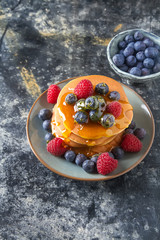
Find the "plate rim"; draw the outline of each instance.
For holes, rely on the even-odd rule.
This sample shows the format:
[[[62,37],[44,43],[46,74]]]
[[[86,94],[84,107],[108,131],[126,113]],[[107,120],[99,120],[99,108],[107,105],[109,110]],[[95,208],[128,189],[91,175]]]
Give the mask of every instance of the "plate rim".
[[[139,99],[145,104],[151,116],[153,133],[148,147],[144,154],[141,156],[139,160],[130,167],[123,171],[113,176],[105,176],[99,179],[95,178],[87,179],[89,178],[83,178],[71,176],[60,172],[53,168],[44,161],[38,154],[35,150],[31,142],[31,140],[29,134],[29,124],[30,116],[34,107],[38,101],[48,90],[48,89],[43,92],[34,102],[30,110],[27,118],[26,129],[27,138],[32,151],[39,161],[46,167],[53,172],[57,174],[66,178],[83,181],[99,181],[110,180],[121,176],[135,168],[136,166],[140,164],[140,163],[145,157],[148,153],[152,146],[155,135],[155,125],[154,118],[149,106],[141,96],[131,88],[128,86],[120,82],[119,82],[121,85],[127,88],[136,94]],[[74,79],[78,77],[71,77],[73,78],[68,78],[57,83],[53,83],[56,85],[62,84],[63,83]],[[81,77],[83,77],[82,75]],[[84,77],[86,77],[85,75]]]

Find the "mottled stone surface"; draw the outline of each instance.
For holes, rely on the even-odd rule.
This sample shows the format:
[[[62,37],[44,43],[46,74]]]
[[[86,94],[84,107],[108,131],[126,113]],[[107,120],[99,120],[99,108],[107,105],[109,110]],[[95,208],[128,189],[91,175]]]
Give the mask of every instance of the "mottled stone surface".
[[[137,1],[133,1],[75,0],[54,0],[0,0],[0,104],[1,114],[0,129],[1,137],[0,146],[1,150],[0,171],[0,239],[5,240],[65,240],[119,240],[143,240],[160,240],[160,165],[159,154],[160,144],[159,140],[160,134],[160,82],[154,82],[148,85],[135,85],[131,87],[143,97],[149,105],[155,118],[156,130],[155,140],[149,153],[137,167],[128,173],[114,180],[98,182],[81,182],[64,178],[50,171],[39,162],[32,152],[27,142],[25,126],[28,113],[34,101],[51,83],[75,76],[94,74],[106,75],[120,81],[110,68],[106,59],[106,47],[109,41],[117,32],[135,27],[142,28],[160,35],[160,25],[159,21],[160,7],[159,1]]]

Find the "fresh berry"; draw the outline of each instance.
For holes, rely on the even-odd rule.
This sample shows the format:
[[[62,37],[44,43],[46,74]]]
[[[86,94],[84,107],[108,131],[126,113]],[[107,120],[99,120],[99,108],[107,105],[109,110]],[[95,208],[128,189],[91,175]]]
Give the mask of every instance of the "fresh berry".
[[[92,156],[90,160],[96,163],[97,163],[98,158],[100,154],[96,154]]]
[[[115,117],[111,114],[106,114],[102,116],[100,120],[101,124],[104,128],[108,128],[113,126],[115,122]]]
[[[126,43],[134,42],[134,40],[133,35],[129,35],[131,34],[127,35],[126,34],[125,39]]]
[[[137,67],[132,67],[129,72],[130,74],[138,76],[141,76],[141,69],[140,69]]]
[[[153,68],[153,73],[155,73],[160,72],[160,63],[156,63],[154,67]]]
[[[41,109],[39,112],[38,116],[41,120],[45,121],[43,120],[47,120],[51,119],[52,115],[52,112],[48,109]]]
[[[91,82],[92,81],[86,80],[88,79],[85,79],[81,80],[75,88],[74,91],[74,95],[75,93],[78,99],[85,98],[89,97],[89,96],[93,95],[94,89],[93,91],[93,86]]]
[[[126,63],[128,67],[133,67],[136,63],[137,61],[135,56],[131,55],[126,58]]]
[[[149,47],[145,49],[145,53],[144,51],[146,57],[149,58],[153,58],[157,57],[158,53],[158,49],[154,47]]]
[[[122,108],[121,104],[117,101],[112,101],[114,102],[109,103],[106,108],[106,111],[109,113],[113,114],[115,118],[117,118],[121,115],[122,109]]]
[[[141,140],[144,139],[144,138],[146,134],[146,130],[143,128],[136,128],[134,132],[134,135]]]
[[[65,102],[71,105],[72,104],[74,104],[77,100],[77,96],[75,94],[71,93],[67,95],[65,99]]]
[[[154,65],[155,64],[153,59],[151,58],[145,58],[145,61],[144,59],[143,64],[145,68],[149,68],[149,69],[153,67]]]
[[[128,43],[127,47],[131,47],[134,48],[134,43],[136,42],[131,42],[129,43]]]
[[[69,150],[65,152],[64,157],[67,161],[72,162],[74,162],[76,157],[76,155],[74,151],[70,150]]]
[[[133,129],[130,128],[126,128],[124,132],[124,136],[126,134],[133,134]]]
[[[115,91],[111,91],[113,92],[110,92],[108,96],[109,98],[109,99],[113,100],[117,100],[117,102],[120,98],[120,96],[119,92]]]
[[[42,122],[44,123],[42,125],[44,130],[51,131],[51,121],[50,120],[46,120]]]
[[[45,140],[47,143],[53,139],[55,137],[51,134],[53,133],[48,132],[47,134],[46,132],[45,139]]]
[[[128,66],[125,64],[124,64],[120,67],[119,68],[119,69],[125,72],[129,71],[128,70]]]
[[[140,51],[136,53],[136,59],[139,61],[143,61],[145,58],[144,51]]]
[[[109,88],[107,84],[102,82],[102,83],[97,84],[95,88],[95,92],[99,94],[105,95],[106,94],[109,92]]]
[[[128,57],[129,55],[133,55],[134,52],[134,48],[130,47],[127,46],[124,50],[123,53],[125,57]]]
[[[146,68],[142,68],[141,71],[141,75],[144,76],[149,75],[151,73],[150,69]]]
[[[143,63],[141,62],[137,62],[136,67],[140,69],[144,68],[143,67]]]
[[[156,44],[155,45],[154,47],[157,48],[158,51],[160,51],[160,45]]]
[[[47,93],[47,99],[48,103],[50,103],[55,104],[57,101],[58,96],[61,90],[59,86],[53,84],[49,86]]]
[[[137,128],[136,127],[136,125],[135,121],[132,120],[128,127],[128,128],[133,129]]]
[[[115,159],[109,156],[110,155],[106,152],[107,153],[103,153],[98,157],[97,164],[97,170],[99,174],[106,175],[110,173],[116,169],[118,165],[118,161]]]
[[[99,108],[103,109],[104,107],[105,109],[106,104],[105,100],[102,96],[98,95],[94,96],[96,97],[99,103]]]
[[[92,109],[93,110],[97,109],[99,107],[99,103],[97,98],[95,96],[92,96],[88,97],[85,101],[85,108],[88,110]]]
[[[56,156],[60,156],[64,154],[66,151],[68,149],[63,146],[63,140],[60,138],[54,138],[54,139],[50,141],[47,145],[47,151]]]
[[[126,43],[125,41],[120,41],[118,44],[119,49],[125,49],[127,44]]]
[[[74,106],[74,109],[76,112],[80,110],[85,110],[85,99],[82,99],[78,100]]]
[[[88,159],[87,158],[84,154],[78,154],[75,159],[75,163],[79,166],[82,166],[83,162]]]
[[[120,147],[116,147],[114,148],[113,148],[111,152],[114,156],[115,159],[119,159],[118,160],[123,158],[124,154],[124,150]]]
[[[134,33],[134,39],[137,41],[143,40],[144,37],[142,33],[143,32],[137,31]]]
[[[149,38],[145,38],[143,41],[143,44],[144,42],[146,46],[149,47],[153,47],[154,46],[154,42],[150,39]]]
[[[123,138],[121,145],[122,149],[126,152],[139,152],[142,148],[142,144],[140,140],[134,135],[132,134],[126,134]]]
[[[143,41],[136,41],[134,45],[134,49],[138,52],[140,51],[144,51],[146,48],[146,46]]]
[[[89,117],[91,121],[95,122],[99,121],[103,113],[103,111],[100,111],[100,109],[96,110],[91,110],[89,113]]]
[[[74,119],[77,123],[82,124],[89,122],[88,121],[88,114],[84,111],[79,111],[75,113]]]
[[[82,165],[82,168],[88,173],[92,173],[96,172],[96,166],[95,162],[94,162],[90,160],[85,160]]]
[[[114,58],[112,59],[114,63],[117,67],[121,67],[124,63],[125,59],[123,54],[116,54],[112,57]]]

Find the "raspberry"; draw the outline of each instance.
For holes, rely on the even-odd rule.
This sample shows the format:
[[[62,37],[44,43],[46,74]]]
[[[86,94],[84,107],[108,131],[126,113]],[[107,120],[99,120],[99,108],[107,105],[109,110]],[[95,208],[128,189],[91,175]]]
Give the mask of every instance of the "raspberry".
[[[118,164],[118,161],[115,159],[109,156],[109,153],[105,152],[106,153],[102,153],[98,158],[97,163],[97,169],[98,173],[102,174],[103,175],[109,174],[110,173],[116,169]]]
[[[123,140],[121,144],[122,149],[126,152],[139,152],[142,148],[142,144],[141,142],[135,135],[131,134],[126,134],[123,138]]]
[[[74,94],[76,94],[78,99],[85,98],[86,98],[93,95],[93,91],[94,92],[92,83],[88,80],[86,79],[82,79],[84,80],[81,80],[75,88],[74,90]]]
[[[50,103],[55,104],[57,101],[58,96],[61,90],[59,86],[53,84],[49,86],[47,94],[47,99],[48,103]]]
[[[107,112],[112,114],[112,116],[113,114],[115,118],[117,118],[121,115],[122,109],[122,107],[120,103],[116,101],[112,101],[114,102],[109,103],[106,108]]]
[[[47,151],[56,156],[60,156],[64,154],[67,150],[68,149],[64,147],[63,144],[63,140],[60,138],[55,138],[49,142],[47,146]]]

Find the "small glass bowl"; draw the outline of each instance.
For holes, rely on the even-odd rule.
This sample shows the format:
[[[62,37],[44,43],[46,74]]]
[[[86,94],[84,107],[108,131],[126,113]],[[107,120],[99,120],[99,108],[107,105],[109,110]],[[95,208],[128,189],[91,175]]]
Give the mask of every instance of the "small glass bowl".
[[[160,72],[152,74],[145,76],[138,76],[132,75],[119,69],[114,63],[112,60],[113,56],[118,52],[118,42],[122,41],[125,37],[125,36],[129,34],[133,34],[137,31],[138,31],[142,32],[144,36],[149,38],[155,42],[153,43],[155,43],[160,46],[160,37],[152,33],[146,31],[142,29],[130,29],[132,30],[127,30],[117,34],[117,35],[114,36],[110,42],[107,47],[107,56],[109,63],[111,67],[115,72],[117,74],[121,77],[123,83],[129,84],[136,83],[144,83],[149,81],[156,80],[160,79]]]

